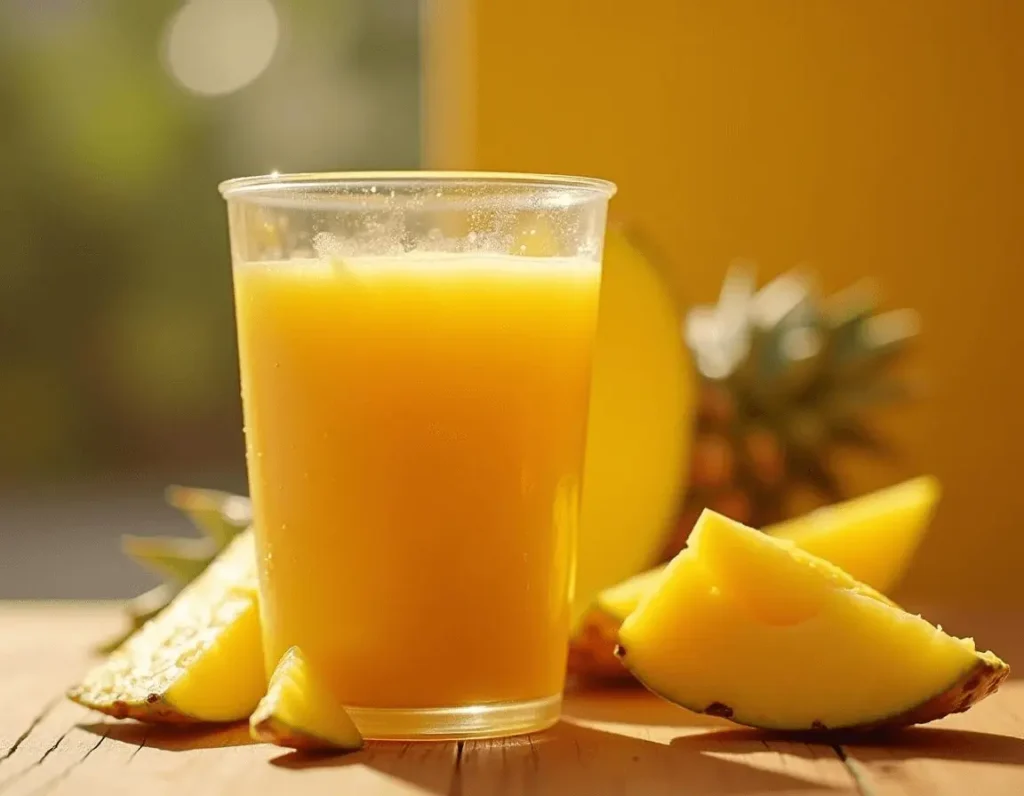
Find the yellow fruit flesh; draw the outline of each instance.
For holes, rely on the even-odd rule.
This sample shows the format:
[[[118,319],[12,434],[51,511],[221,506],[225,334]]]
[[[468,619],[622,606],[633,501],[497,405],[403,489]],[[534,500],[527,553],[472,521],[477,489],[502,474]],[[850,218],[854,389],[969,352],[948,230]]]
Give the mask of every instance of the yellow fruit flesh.
[[[620,231],[610,227],[605,243],[598,323],[595,345],[581,509],[573,620],[575,628],[600,591],[654,564],[663,548],[685,480],[694,397],[692,369],[680,332],[681,317],[657,269]]]
[[[308,664],[299,648],[293,647],[285,654],[272,675],[267,693],[250,719],[251,735],[257,740],[297,749],[356,749],[362,747],[362,736],[343,707],[328,689],[310,672]]]
[[[776,538],[792,541],[799,548],[834,565],[862,586],[867,586],[886,594],[906,569],[926,529],[939,497],[939,484],[933,477],[924,476],[766,528],[764,532]],[[595,606],[620,622],[636,608],[640,600],[657,582],[665,567],[659,566],[628,579],[598,595]]]
[[[656,587],[667,567],[663,565],[646,571],[600,593],[596,601],[596,605],[599,611],[622,622],[636,608],[641,598]]]
[[[117,718],[132,718],[149,722],[174,723],[238,721],[249,716],[265,690],[265,674],[260,633],[255,555],[251,531],[240,534],[197,579],[179,594],[167,608],[126,641],[67,694],[74,701]]]
[[[888,598],[858,581],[826,560],[811,555],[787,540],[776,540],[713,512],[705,512],[698,524],[705,531],[697,535],[691,546],[705,569],[715,574],[713,585],[732,599],[743,603],[744,608],[761,622],[776,625],[792,625],[817,616],[823,604],[838,590],[845,590],[890,605]]]
[[[803,550],[825,559],[842,568],[858,580],[882,592],[889,593],[903,575],[917,549],[934,512],[940,493],[938,481],[931,476],[924,476],[833,506],[823,508],[802,517],[765,529],[771,535],[793,541]]]
[[[694,710],[725,716],[752,726],[779,729],[849,728],[880,723],[897,724],[930,719],[965,707],[990,692],[1006,674],[1006,666],[995,657],[977,655],[972,641],[952,638],[924,621],[872,596],[870,590],[851,588],[824,563],[796,554],[787,544],[706,511],[692,534],[689,547],[670,564],[659,587],[625,620],[619,634],[623,662],[647,687],[670,700]],[[951,694],[941,712],[934,709],[937,696]],[[759,574],[750,568],[759,561]]]

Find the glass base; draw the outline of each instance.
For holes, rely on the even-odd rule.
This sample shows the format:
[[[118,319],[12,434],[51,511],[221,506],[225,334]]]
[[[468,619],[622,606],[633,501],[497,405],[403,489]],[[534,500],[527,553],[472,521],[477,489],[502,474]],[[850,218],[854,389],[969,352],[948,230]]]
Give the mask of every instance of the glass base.
[[[349,707],[348,712],[364,738],[371,740],[434,741],[490,738],[525,734],[549,728],[560,719],[562,698],[560,694],[536,700],[440,708],[413,709]]]

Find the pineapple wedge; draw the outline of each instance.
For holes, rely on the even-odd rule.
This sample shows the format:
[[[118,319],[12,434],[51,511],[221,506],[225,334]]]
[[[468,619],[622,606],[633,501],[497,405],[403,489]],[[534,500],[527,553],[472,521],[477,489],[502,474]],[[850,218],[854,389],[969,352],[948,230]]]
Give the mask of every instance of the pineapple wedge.
[[[298,647],[292,647],[284,655],[271,677],[269,689],[250,719],[250,732],[255,740],[301,750],[359,749],[363,744],[362,736],[345,710],[312,673],[304,656]]]
[[[992,653],[978,653],[972,640],[951,637],[917,616],[910,615],[827,562],[796,548],[792,542],[776,539],[706,510],[696,525],[687,548],[672,561],[656,589],[646,597],[620,627],[618,653],[629,670],[652,691],[691,710],[724,717],[753,727],[787,730],[858,729],[902,726],[930,721],[966,709],[996,690],[1010,668]]]
[[[799,547],[840,567],[859,581],[887,594],[898,584],[919,546],[940,498],[940,484],[934,476],[921,476],[860,497],[820,509],[765,529],[766,534],[795,542]]]
[[[156,617],[142,627],[68,692],[70,700],[117,718],[129,718],[156,723],[231,722],[249,717],[267,687],[260,633],[255,549],[252,532],[247,530],[236,537],[222,553]]]
[[[767,534],[794,542],[799,547],[838,566],[857,580],[882,592],[887,592],[899,580],[917,549],[939,497],[939,484],[933,476],[923,476],[847,501],[833,505],[764,529]],[[666,568],[662,565],[646,571],[599,593],[570,647],[570,670],[594,679],[619,679],[626,675],[612,654],[616,632],[625,618],[635,610],[641,599],[658,584]]]
[[[918,546],[938,501],[940,492],[938,481],[932,476],[922,476],[854,499],[833,505],[764,529],[770,536],[791,541],[800,548],[837,566],[861,583],[887,594],[902,575]],[[646,571],[602,592],[594,603],[598,609],[621,622],[636,608],[641,598],[656,585],[665,569],[663,565]]]

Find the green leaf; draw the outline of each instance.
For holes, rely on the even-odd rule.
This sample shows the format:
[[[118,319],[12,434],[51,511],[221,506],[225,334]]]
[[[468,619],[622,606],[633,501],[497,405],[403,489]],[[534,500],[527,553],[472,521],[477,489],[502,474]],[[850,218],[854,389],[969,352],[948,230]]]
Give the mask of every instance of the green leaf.
[[[141,626],[150,619],[157,615],[180,591],[165,583],[157,586],[150,590],[127,601],[126,609],[136,628]]]
[[[122,539],[122,551],[144,567],[174,585],[185,586],[202,573],[215,556],[218,550],[213,540],[209,538],[181,538],[160,536],[148,537],[125,535]]]
[[[166,499],[169,504],[186,514],[198,530],[213,541],[218,550],[223,549],[239,533],[251,525],[251,504],[247,498],[221,491],[177,486],[170,486],[166,491]]]
[[[850,419],[845,423],[833,429],[833,440],[836,444],[850,448],[864,451],[885,459],[895,459],[898,453],[891,443],[880,436],[872,429],[855,419]]]

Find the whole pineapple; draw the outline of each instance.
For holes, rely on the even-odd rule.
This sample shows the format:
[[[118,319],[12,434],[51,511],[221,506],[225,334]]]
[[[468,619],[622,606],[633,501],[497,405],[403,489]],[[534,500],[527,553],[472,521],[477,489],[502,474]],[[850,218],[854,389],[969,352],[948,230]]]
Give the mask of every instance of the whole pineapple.
[[[678,525],[665,556],[680,551],[697,517],[705,506],[757,528],[787,518],[787,503],[795,488],[809,488],[828,504],[846,497],[829,460],[843,446],[854,446],[882,456],[889,451],[884,441],[877,438],[864,419],[869,412],[911,396],[907,385],[892,377],[891,366],[919,331],[919,317],[912,309],[877,313],[878,297],[873,285],[864,281],[830,297],[822,297],[811,277],[800,270],[790,271],[757,290],[753,266],[739,262],[728,271],[717,305],[694,307],[685,320],[685,339],[692,352],[700,388],[692,454],[690,482]]]

